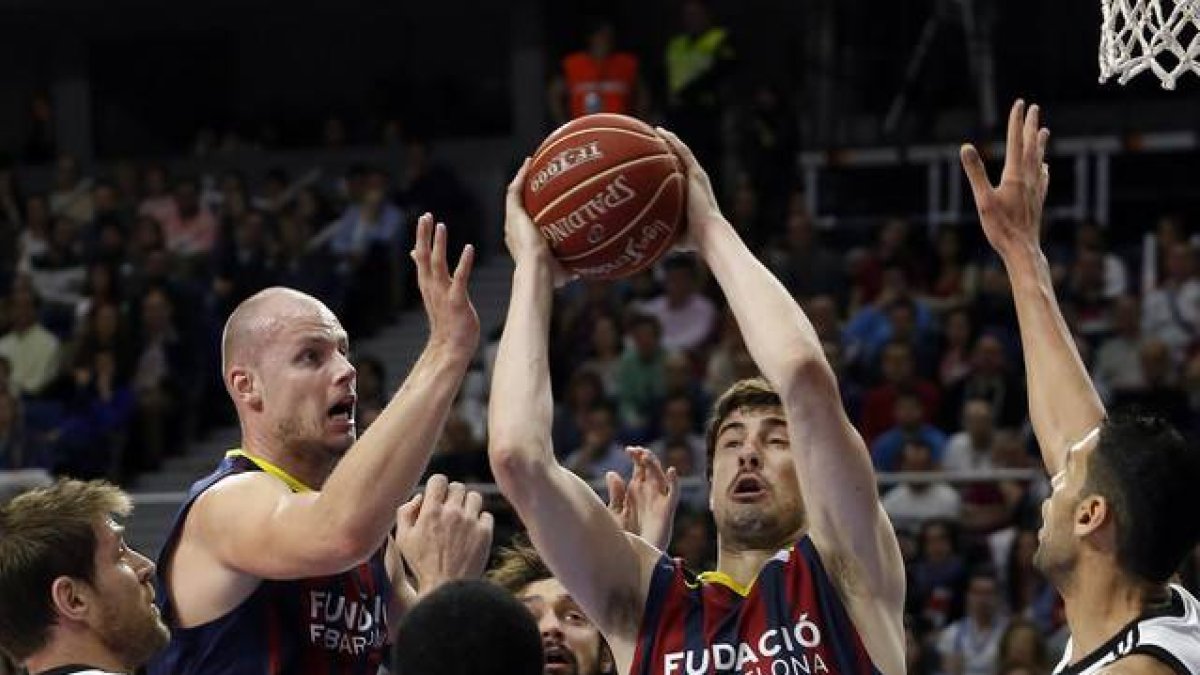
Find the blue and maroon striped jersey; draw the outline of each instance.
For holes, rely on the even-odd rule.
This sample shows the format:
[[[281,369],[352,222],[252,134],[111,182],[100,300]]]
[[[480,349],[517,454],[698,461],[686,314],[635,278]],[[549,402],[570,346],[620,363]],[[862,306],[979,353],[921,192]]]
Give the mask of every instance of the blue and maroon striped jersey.
[[[393,590],[386,570],[383,548],[352,570],[337,575],[288,581],[264,580],[244,602],[222,617],[205,624],[189,628],[178,627],[164,577],[167,565],[191,506],[200,494],[227,476],[261,469],[246,456],[234,453],[224,459],[215,472],[194,484],[174,523],[159,559],[157,598],[163,616],[173,634],[169,646],[148,665],[149,675],[376,675],[388,645],[387,611]]]
[[[696,578],[684,570],[681,563],[662,556],[653,574],[630,675],[879,675],[879,669],[874,666],[810,539],[806,536],[788,549],[782,549],[766,563],[749,589],[740,589],[721,574],[707,574]]]

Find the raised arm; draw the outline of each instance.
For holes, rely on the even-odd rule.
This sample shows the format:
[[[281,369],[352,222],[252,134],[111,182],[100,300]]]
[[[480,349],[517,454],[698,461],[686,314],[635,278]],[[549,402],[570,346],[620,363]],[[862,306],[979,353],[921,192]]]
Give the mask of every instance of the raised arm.
[[[818,336],[804,313],[788,292],[747,247],[720,211],[707,176],[692,154],[672,133],[662,132],[684,162],[688,175],[688,230],[690,238],[725,293],[753,360],[782,399],[813,540],[823,552],[850,556],[862,570],[868,589],[894,612],[898,622],[904,593],[903,568],[897,540],[879,500],[872,463],[864,443],[844,412],[835,375],[824,356]]]
[[[219,483],[199,498],[189,517],[181,547],[197,536],[201,548],[224,568],[237,573],[271,579],[310,577],[343,571],[366,559],[383,544],[395,520],[396,506],[409,495],[422,474],[478,342],[479,323],[466,291],[474,252],[468,246],[452,276],[445,260],[446,231],[426,214],[420,221],[413,256],[430,325],[430,337],[426,348],[403,385],[369,429],[340,460],[319,492],[291,492],[276,479],[261,473],[245,474]],[[331,359],[344,361],[343,348],[321,343],[301,351],[301,356],[322,364]],[[233,370],[230,378],[235,396],[256,396],[251,376]],[[353,371],[345,364],[341,365],[347,379]]]
[[[630,665],[638,626],[649,583],[649,572],[659,553],[636,537],[626,536],[597,494],[586,483],[558,463],[551,444],[552,400],[548,360],[548,338],[553,290],[560,270],[519,201],[528,161],[507,189],[506,242],[516,264],[508,314],[495,361],[489,409],[489,456],[494,475],[502,491],[528,529],[531,539],[551,570],[604,633],[619,663]]]
[[[1049,181],[1048,165],[1043,162],[1050,131],[1039,127],[1039,106],[1026,107],[1019,99],[1010,112],[1005,162],[999,187],[992,188],[978,151],[971,145],[964,145],[960,155],[974,195],[984,233],[1005,264],[1016,305],[1025,364],[1030,416],[1047,471],[1053,476],[1063,468],[1068,447],[1086,438],[1105,417],[1105,410],[1083,364],[1057,302],[1048,263],[1039,245],[1042,209]]]

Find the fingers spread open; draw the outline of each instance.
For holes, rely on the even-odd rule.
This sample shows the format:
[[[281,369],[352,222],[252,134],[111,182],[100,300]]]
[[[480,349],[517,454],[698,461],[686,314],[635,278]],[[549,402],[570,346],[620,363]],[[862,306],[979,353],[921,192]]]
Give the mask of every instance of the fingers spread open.
[[[983,161],[975,147],[969,144],[964,144],[960,150],[960,159],[974,195],[977,206],[982,207],[990,196],[992,190]]]

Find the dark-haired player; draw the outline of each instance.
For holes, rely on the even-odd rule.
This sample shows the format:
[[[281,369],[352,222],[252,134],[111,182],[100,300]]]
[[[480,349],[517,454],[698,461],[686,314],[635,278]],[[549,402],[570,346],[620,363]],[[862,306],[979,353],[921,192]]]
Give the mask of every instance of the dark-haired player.
[[[898,542],[878,498],[873,468],[864,443],[844,413],[836,380],[814,328],[789,293],[757,260],[719,210],[707,176],[686,147],[670,134],[664,134],[686,166],[688,179],[688,233],[728,299],[752,356],[766,378],[737,383],[718,400],[707,438],[712,476],[710,502],[718,531],[718,570],[696,579],[641,538],[621,532],[593,490],[557,462],[551,443],[552,404],[547,350],[553,287],[561,272],[519,200],[525,169],[509,185],[506,241],[516,263],[510,308],[496,359],[489,416],[490,461],[502,491],[517,510],[547,566],[607,639],[619,674],[682,675],[689,673],[902,673],[904,668],[903,571]]]
[[[1200,523],[1193,499],[1200,482],[1200,448],[1189,444],[1167,423],[1155,417],[1108,417],[1086,371],[1057,304],[1047,261],[1040,248],[1041,213],[1050,175],[1043,158],[1050,132],[1039,126],[1039,108],[1016,101],[1010,115],[1005,162],[999,187],[991,187],[979,153],[969,145],[962,148],[962,161],[972,187],[985,235],[1006,266],[1017,310],[1027,372],[1030,416],[1054,490],[1042,507],[1043,521],[1035,562],[1062,594],[1071,637],[1056,673],[1087,675],[1095,673],[1200,673],[1200,604],[1183,587],[1166,583],[1200,536]]]

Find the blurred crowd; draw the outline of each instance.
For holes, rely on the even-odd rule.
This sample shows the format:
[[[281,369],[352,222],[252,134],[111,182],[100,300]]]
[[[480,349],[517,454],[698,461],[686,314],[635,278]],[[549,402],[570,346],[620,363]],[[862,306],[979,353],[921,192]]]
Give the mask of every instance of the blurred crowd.
[[[681,133],[719,182],[727,216],[805,309],[840,380],[842,400],[881,473],[902,472],[907,479],[881,487],[883,502],[900,536],[908,577],[909,672],[960,675],[1048,674],[1066,640],[1061,601],[1033,563],[1047,482],[1041,478],[991,479],[994,469],[1041,471],[1030,428],[1016,318],[1006,275],[973,228],[892,219],[869,228],[818,228],[794,179],[795,133],[781,96],[766,86],[741,103],[733,125],[728,90],[734,56],[731,38],[700,2],[686,2],[681,32],[667,43],[667,98],[652,114]],[[219,332],[236,303],[263,287],[283,283],[326,301],[358,342],[393,320],[414,299],[406,253],[416,215],[429,209],[452,224],[453,250],[478,239],[481,215],[455,175],[431,162],[423,142],[408,142],[402,174],[360,165],[334,177],[272,171],[252,179],[236,169],[207,175],[173,175],[160,165],[120,163],[107,175],[85,175],[70,157],[59,157],[52,191],[24,191],[10,169],[0,175],[0,469],[37,468],[84,477],[107,476],[127,485],[232,416],[219,375]],[[706,510],[704,422],[711,402],[731,383],[757,374],[732,316],[706,270],[685,254],[628,280],[572,285],[557,295],[551,346],[556,408],[552,440],[560,460],[588,480],[631,469],[625,445],[646,446],[690,483],[680,506],[670,551],[698,571],[714,565],[714,529]],[[1069,326],[1107,405],[1154,408],[1188,433],[1200,423],[1200,275],[1193,224],[1167,215],[1140,237],[1107,242],[1112,230],[1090,222],[1054,223],[1045,246]],[[547,106],[556,122],[598,110],[651,115],[637,56],[619,51],[611,23],[590,24],[579,51],[566,54],[547,91]],[[467,378],[429,470],[470,482],[491,482],[485,448],[488,375],[501,327],[492,330],[477,367]],[[386,404],[395,377],[378,358],[357,354],[360,434]],[[1180,573],[1194,591],[1200,577],[1200,549]],[[326,130],[328,146],[345,142],[344,125],[333,119]],[[197,142],[196,154],[220,154],[206,131]]]
[[[36,468],[83,477],[107,477],[126,485],[233,417],[220,376],[220,333],[226,317],[239,302],[260,289],[277,284],[301,289],[325,301],[360,340],[391,322],[410,300],[409,236],[417,214],[429,209],[457,224],[454,246],[460,246],[473,236],[473,201],[454,174],[430,161],[424,142],[408,143],[402,176],[394,176],[381,167],[354,166],[332,179],[314,171],[297,177],[275,169],[253,181],[236,168],[199,175],[173,175],[160,164],[117,163],[108,174],[85,176],[71,156],[59,158],[51,191],[24,191],[12,170],[0,170],[0,429],[0,468]]]

